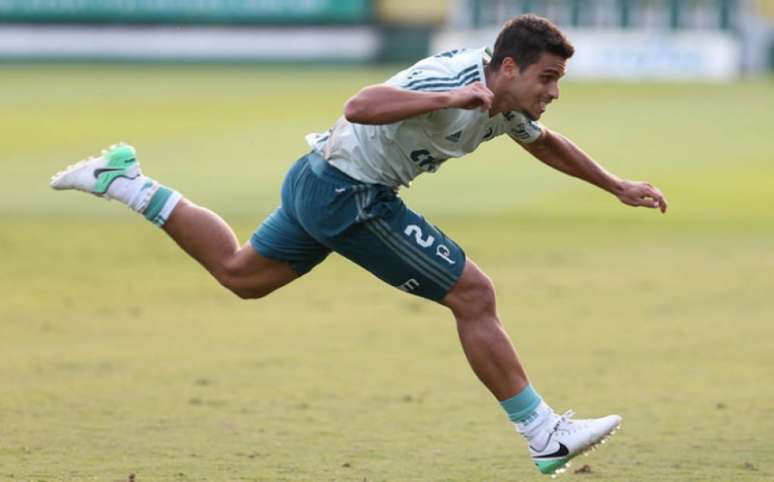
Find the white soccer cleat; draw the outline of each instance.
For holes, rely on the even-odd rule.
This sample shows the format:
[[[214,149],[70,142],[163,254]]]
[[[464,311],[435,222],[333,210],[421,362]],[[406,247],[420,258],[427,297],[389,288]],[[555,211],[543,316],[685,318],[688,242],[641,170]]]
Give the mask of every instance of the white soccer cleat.
[[[569,465],[571,459],[603,442],[620,427],[622,419],[619,415],[610,415],[602,418],[571,420],[574,415],[574,411],[567,411],[552,424],[546,437],[542,439],[546,441],[539,447],[529,446],[529,452],[534,462],[542,473],[554,475],[564,472]]]
[[[100,156],[88,158],[68,167],[51,178],[50,185],[53,189],[62,190],[73,189],[91,193],[109,199],[108,189],[115,179],[122,178],[133,179],[141,175],[140,165],[136,158],[135,148],[127,144],[120,143],[112,146],[102,152]]]

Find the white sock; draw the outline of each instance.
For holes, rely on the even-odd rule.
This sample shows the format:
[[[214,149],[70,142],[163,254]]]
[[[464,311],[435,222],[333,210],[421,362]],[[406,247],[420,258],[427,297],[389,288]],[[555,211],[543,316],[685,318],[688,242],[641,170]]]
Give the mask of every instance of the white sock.
[[[551,427],[558,417],[553,410],[543,400],[541,402],[530,417],[519,422],[513,422],[516,429],[527,440],[530,445],[535,445],[539,446],[544,443],[544,439],[547,435],[547,428]]]

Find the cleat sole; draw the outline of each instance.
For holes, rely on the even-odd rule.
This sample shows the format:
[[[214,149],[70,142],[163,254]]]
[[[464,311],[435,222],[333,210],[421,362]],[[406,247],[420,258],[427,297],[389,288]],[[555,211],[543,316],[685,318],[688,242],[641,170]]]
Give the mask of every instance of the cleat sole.
[[[544,474],[549,475],[554,479],[567,472],[567,470],[572,464],[573,459],[581,455],[586,456],[595,451],[613,435],[622,428],[620,423],[609,433],[595,442],[586,447],[569,458],[562,464],[558,465],[553,471],[549,471],[549,467],[545,467],[546,471],[538,465],[538,467]]]

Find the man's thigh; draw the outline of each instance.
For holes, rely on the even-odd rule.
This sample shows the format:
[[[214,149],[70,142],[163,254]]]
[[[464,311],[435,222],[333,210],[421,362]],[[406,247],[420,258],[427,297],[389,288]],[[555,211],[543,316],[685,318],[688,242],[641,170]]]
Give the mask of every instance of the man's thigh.
[[[270,219],[258,233],[273,236],[273,225],[284,226],[283,232],[298,232],[291,237],[295,251],[312,253],[321,248],[335,251],[363,267],[387,283],[408,292],[437,301],[443,299],[456,283],[465,266],[465,254],[456,243],[417,213],[407,208],[393,190],[386,186],[362,183],[349,177],[328,164],[319,156],[313,153],[302,158],[290,172],[283,188],[283,206],[277,213],[276,224]],[[276,259],[283,241],[278,236],[273,249],[268,250],[255,243],[256,249],[268,257]],[[308,262],[320,262],[324,257],[311,257]],[[308,245],[297,243],[308,235]]]
[[[330,252],[330,249],[322,245],[305,231],[294,217],[287,212],[284,206],[279,206],[261,225],[252,236],[250,242],[253,249],[259,255],[251,258],[264,258],[289,265],[298,276],[305,274],[326,258]],[[261,263],[247,263],[256,266]],[[245,256],[249,256],[250,252],[246,252]]]
[[[334,241],[334,250],[366,269],[385,282],[406,292],[436,301],[443,299],[452,289],[461,275],[465,265],[465,255],[462,249],[450,238],[420,215],[406,207],[397,197],[391,204],[388,216],[372,218],[354,225],[341,236]]]

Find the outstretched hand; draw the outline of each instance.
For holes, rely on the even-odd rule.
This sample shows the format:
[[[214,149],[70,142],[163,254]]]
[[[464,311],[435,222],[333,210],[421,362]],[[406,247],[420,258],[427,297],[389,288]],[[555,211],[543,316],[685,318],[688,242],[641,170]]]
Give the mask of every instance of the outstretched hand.
[[[449,91],[450,96],[449,101],[449,107],[467,109],[471,109],[480,108],[481,112],[486,112],[490,110],[492,106],[492,102],[494,95],[490,89],[480,82],[475,82],[463,87]]]
[[[659,208],[662,213],[666,212],[668,205],[666,199],[659,189],[647,182],[635,181],[622,181],[621,190],[617,193],[617,197],[625,204],[636,207],[641,206],[652,208]]]

